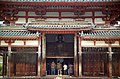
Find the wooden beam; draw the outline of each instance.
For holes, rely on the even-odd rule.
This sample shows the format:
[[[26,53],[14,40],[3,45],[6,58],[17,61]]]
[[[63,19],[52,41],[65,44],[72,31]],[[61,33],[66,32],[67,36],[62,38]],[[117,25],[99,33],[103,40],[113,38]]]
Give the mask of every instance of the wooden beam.
[[[65,32],[69,32],[67,33],[71,32],[75,32],[74,33],[85,30],[91,30],[91,28],[85,28],[81,29],[83,28],[71,29],[73,28],[69,29],[65,29],[59,28],[60,29],[55,28],[57,29],[54,29],[50,28],[52,29],[44,28],[46,29],[40,28],[36,29],[32,28],[28,28],[28,30],[34,31],[47,32],[59,32],[57,33],[63,32],[61,33]]]
[[[86,7],[89,7],[89,6],[93,5],[93,6],[96,6],[97,5],[98,6],[99,5],[99,6],[104,6],[104,5],[119,5],[120,3],[119,1],[116,1],[116,2],[105,2],[103,1],[103,2],[99,2],[98,4],[97,2],[48,2],[47,0],[46,2],[22,2],[22,3],[20,2],[1,1],[0,4],[5,5],[8,4],[10,8],[12,7],[11,5],[19,5],[19,6],[23,6],[23,5],[27,6],[26,5],[29,5],[29,6],[34,7],[33,5],[43,6],[46,5],[46,6],[51,6],[51,5],[57,6],[57,5],[66,6],[67,5],[67,6],[72,6],[75,7],[77,4],[78,6],[86,6]],[[20,4],[23,4],[23,5]],[[12,4],[10,5],[10,4]],[[43,5],[43,4],[45,4]],[[83,4],[85,4],[83,5]],[[87,6],[86,6],[87,5]],[[6,8],[6,7],[5,7]],[[13,7],[14,8],[14,7]]]
[[[14,42],[16,39],[21,40],[21,39],[24,40],[36,40],[37,38],[37,36],[0,36],[0,40],[5,40],[6,44],[9,40],[9,39]]]
[[[59,16],[45,16],[43,15],[42,17],[40,16],[28,16],[28,18],[43,18],[47,19],[45,18],[59,18]],[[72,18],[77,19],[78,17],[78,15],[74,15],[76,16],[61,16],[61,18]],[[93,18],[92,16],[79,16],[79,18]],[[94,16],[94,18],[101,18],[105,18],[107,16]],[[17,18],[26,18],[26,16],[14,16]]]

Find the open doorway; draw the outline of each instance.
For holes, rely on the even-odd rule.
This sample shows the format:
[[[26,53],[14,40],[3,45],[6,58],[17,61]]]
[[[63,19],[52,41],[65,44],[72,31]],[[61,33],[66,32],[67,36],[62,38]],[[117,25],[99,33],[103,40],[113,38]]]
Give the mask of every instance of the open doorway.
[[[47,58],[46,61],[46,67],[47,75],[53,75],[58,75],[57,63],[60,62],[61,64],[62,69],[61,70],[61,74],[64,75],[69,75],[69,67],[71,63],[73,66],[73,61],[74,63],[73,58]],[[53,74],[52,71],[51,66],[54,61],[55,65],[55,73]],[[66,70],[64,70],[65,68],[65,64],[67,66]],[[74,74],[73,72],[72,74]]]
[[[46,61],[46,67],[47,75],[58,75],[60,73],[62,75],[68,75],[69,73],[69,65],[72,65],[72,69],[75,69],[73,68],[74,60],[74,35],[72,34],[47,34],[46,37],[46,58],[47,56]],[[62,64],[61,65],[60,71],[59,73],[58,63]],[[54,71],[53,69],[54,67]]]

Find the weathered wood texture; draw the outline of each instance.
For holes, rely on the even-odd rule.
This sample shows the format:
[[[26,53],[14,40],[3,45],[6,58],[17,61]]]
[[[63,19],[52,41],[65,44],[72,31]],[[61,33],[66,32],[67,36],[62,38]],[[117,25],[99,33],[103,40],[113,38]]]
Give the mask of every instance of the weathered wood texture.
[[[120,48],[112,48],[113,52],[112,59],[112,75],[115,76],[120,76]]]
[[[82,74],[85,76],[107,76],[108,74],[108,62],[109,64],[108,58],[108,54],[105,52],[102,51],[107,51],[107,48],[82,48],[83,51],[82,56]]]
[[[10,66],[11,70],[10,74],[11,72],[11,75],[16,76],[37,76],[37,58],[38,60],[37,56],[38,58],[37,53],[12,53],[11,56],[11,66],[10,64],[11,68]]]

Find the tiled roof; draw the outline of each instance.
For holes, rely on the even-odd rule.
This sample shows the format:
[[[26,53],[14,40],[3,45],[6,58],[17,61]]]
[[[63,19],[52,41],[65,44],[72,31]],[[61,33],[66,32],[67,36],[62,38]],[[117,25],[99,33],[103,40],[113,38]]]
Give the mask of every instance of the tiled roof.
[[[22,31],[18,30],[20,31],[14,30],[0,30],[0,36],[39,36],[41,34],[37,32],[34,32],[34,33],[24,30]]]
[[[87,28],[91,28],[95,26],[93,25],[29,25],[25,27],[30,28],[32,28],[39,29],[37,28],[42,29],[80,29],[81,28],[82,29]]]
[[[114,31],[116,30],[112,31],[95,31],[87,33],[85,33],[81,32],[80,35],[81,37],[85,37],[98,38],[114,38],[112,37],[118,38],[119,37],[120,39],[120,31]]]

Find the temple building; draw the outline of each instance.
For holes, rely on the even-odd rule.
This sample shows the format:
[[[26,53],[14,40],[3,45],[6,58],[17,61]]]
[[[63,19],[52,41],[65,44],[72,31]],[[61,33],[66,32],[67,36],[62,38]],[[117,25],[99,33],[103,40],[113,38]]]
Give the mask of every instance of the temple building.
[[[0,0],[0,58],[0,75],[3,77],[15,78],[19,77],[22,78],[22,77],[26,78],[26,77],[42,79],[43,77],[46,79],[51,79],[59,74],[68,79],[72,76],[77,79],[86,77],[89,78],[99,77],[102,78],[111,78],[116,77],[116,78],[120,77],[120,19],[120,0]],[[58,62],[61,66],[60,72],[58,72]],[[65,65],[66,69],[65,71],[64,66]]]

